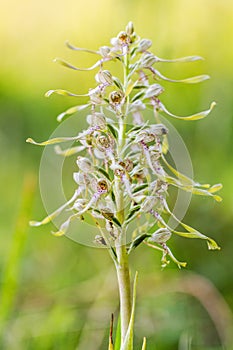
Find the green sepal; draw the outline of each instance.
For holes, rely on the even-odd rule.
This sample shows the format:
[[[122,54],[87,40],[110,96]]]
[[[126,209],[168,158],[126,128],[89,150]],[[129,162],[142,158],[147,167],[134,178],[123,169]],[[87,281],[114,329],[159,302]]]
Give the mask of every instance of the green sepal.
[[[101,167],[95,166],[95,169],[103,175],[110,181],[112,181],[112,180],[109,175],[106,171],[106,170]]]
[[[146,234],[145,233],[135,238],[132,242],[129,248],[128,253],[129,254],[135,249],[147,238],[151,236],[152,235]]]
[[[117,131],[112,125],[108,123],[107,126],[109,130],[115,139],[117,139]]]

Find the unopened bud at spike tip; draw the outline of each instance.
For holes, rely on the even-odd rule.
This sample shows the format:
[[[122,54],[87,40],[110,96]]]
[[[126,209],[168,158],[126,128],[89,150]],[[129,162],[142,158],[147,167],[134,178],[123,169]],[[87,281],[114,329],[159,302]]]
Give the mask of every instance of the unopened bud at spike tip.
[[[134,26],[132,21],[131,21],[127,24],[126,28],[126,32],[130,37],[134,32]]]

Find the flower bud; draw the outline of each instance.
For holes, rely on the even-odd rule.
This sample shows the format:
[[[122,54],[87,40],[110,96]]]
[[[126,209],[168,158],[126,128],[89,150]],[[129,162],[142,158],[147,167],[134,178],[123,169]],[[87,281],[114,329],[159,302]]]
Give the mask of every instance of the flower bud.
[[[118,91],[114,91],[110,93],[109,97],[110,103],[112,103],[114,105],[118,105],[122,103],[124,96],[123,92],[119,90]]]
[[[126,29],[126,33],[130,36],[134,33],[134,29],[133,22],[131,21],[127,24]]]
[[[102,104],[103,101],[102,92],[99,86],[95,87],[97,88],[91,89],[90,89],[88,94],[92,103],[95,104]]]
[[[162,244],[168,241],[170,238],[172,234],[167,228],[161,228],[152,234],[153,235],[149,238],[149,242],[150,241],[154,243]]]
[[[99,52],[102,57],[107,57],[111,51],[110,47],[106,46],[103,46],[99,48]]]
[[[79,156],[78,157],[76,162],[80,170],[84,172],[85,173],[89,173],[93,171],[93,167],[91,161],[87,158]]]
[[[85,185],[89,184],[90,180],[89,182],[89,178],[88,175],[78,172],[74,172],[76,173],[73,173],[73,178],[75,182],[79,185]]]
[[[105,129],[106,125],[106,119],[104,115],[104,114],[96,112],[95,111],[92,115],[88,115],[86,119],[88,123],[89,124],[94,127],[99,127],[101,129]]]
[[[158,97],[160,94],[164,92],[164,88],[159,84],[153,84],[149,86],[145,93],[144,98]]]
[[[150,133],[146,131],[141,131],[136,137],[135,142],[140,142],[147,143],[151,142],[155,140],[155,137],[153,133]]]
[[[140,40],[140,41],[138,45],[137,51],[140,52],[144,52],[148,50],[151,46],[152,45],[152,41],[148,39],[144,39]]]
[[[100,70],[96,75],[96,81],[99,83],[106,85],[112,85],[113,81],[112,76],[110,72],[111,71],[105,70]]]
[[[155,63],[159,60],[151,53],[145,53],[143,57],[141,59],[141,66],[144,68],[152,67],[154,63]]]
[[[168,133],[168,129],[162,124],[156,124],[151,126],[151,131],[153,132],[155,136],[160,136],[169,134]]]
[[[144,201],[141,206],[141,210],[147,213],[148,212],[150,212],[153,208],[159,204],[159,198],[154,196],[148,196]]]

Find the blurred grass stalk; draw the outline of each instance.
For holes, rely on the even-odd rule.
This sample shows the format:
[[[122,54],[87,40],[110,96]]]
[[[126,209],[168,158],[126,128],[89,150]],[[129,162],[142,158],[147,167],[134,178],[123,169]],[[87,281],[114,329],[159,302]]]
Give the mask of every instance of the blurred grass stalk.
[[[14,310],[17,292],[20,280],[20,267],[23,259],[24,249],[27,237],[28,228],[29,228],[28,224],[31,214],[36,186],[36,175],[28,171],[24,177],[22,187],[22,197],[17,218],[16,219],[15,230],[12,238],[12,242],[8,257],[3,274],[2,280],[1,293],[0,324],[0,346],[3,347],[7,336],[7,327]]]

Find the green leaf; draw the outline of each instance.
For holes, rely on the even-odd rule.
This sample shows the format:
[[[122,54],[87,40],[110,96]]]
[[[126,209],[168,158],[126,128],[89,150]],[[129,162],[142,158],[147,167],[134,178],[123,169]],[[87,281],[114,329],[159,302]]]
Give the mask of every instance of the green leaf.
[[[103,175],[110,181],[112,181],[112,180],[109,175],[104,168],[97,166],[95,166],[95,169],[101,173]]]
[[[147,234],[143,234],[139,236],[134,239],[131,244],[129,248],[128,253],[129,254],[135,249],[147,238],[151,236],[152,235]]]
[[[132,97],[131,102],[131,103],[134,102],[139,99],[144,95],[144,91],[140,91]]]
[[[158,227],[158,224],[157,223],[153,224],[147,231],[149,235],[150,233],[150,235],[154,233]]]
[[[160,110],[170,116],[174,118],[183,120],[190,121],[199,120],[204,118],[212,111],[216,104],[216,102],[212,102],[209,109],[198,113],[196,114],[184,117],[180,116],[177,116],[169,112],[164,105],[160,102],[159,105]]]
[[[126,220],[127,220],[132,217],[135,213],[139,211],[141,207],[140,205],[135,205],[137,206],[133,206],[130,210],[126,218]]]
[[[111,197],[113,202],[116,203],[116,200],[115,195],[113,190],[110,191]]]
[[[113,79],[114,84],[121,90],[123,91],[123,89],[124,89],[122,84],[120,80],[116,77],[112,77]]]
[[[141,191],[142,190],[143,190],[148,187],[148,184],[144,184],[140,185],[134,188],[133,193],[137,193]]]
[[[117,225],[118,227],[122,227],[121,222],[120,224],[119,220],[115,217],[112,218],[113,223]]]
[[[143,341],[142,350],[146,350],[146,339],[144,336]]]
[[[113,343],[113,336],[112,338],[113,330],[113,322],[114,320],[113,315],[112,313],[110,326],[109,337],[109,343],[108,350],[114,350]]]
[[[129,96],[132,91],[137,84],[138,82],[138,80],[134,82],[135,81],[130,80],[127,86],[125,93],[125,97]]]
[[[121,344],[121,319],[119,314],[118,319],[116,333],[115,337],[114,346],[114,350],[120,350]]]
[[[114,137],[116,140],[117,138],[117,131],[112,125],[108,123],[107,126],[110,131]]]
[[[133,292],[133,298],[131,315],[129,324],[127,332],[123,343],[121,346],[120,350],[133,350],[133,342],[134,324],[135,313],[136,299],[136,289],[137,285],[138,273],[136,272],[135,274]]]
[[[138,205],[134,207],[129,211],[129,212],[126,218],[125,223],[125,224],[129,224],[136,216],[137,214],[138,216],[138,213],[141,207],[142,206]]]

